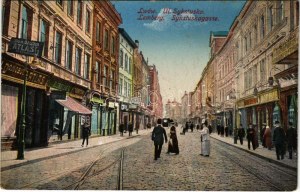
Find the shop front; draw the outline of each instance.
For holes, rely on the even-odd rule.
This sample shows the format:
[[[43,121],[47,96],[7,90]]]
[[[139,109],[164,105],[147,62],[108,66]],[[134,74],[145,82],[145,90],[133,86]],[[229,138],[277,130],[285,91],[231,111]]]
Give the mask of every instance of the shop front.
[[[49,98],[48,136],[48,142],[52,142],[56,141],[63,140],[77,139],[81,137],[81,127],[84,122],[88,122],[89,125],[91,125],[91,119],[92,111],[85,106],[86,102],[85,94],[88,90],[86,88],[80,87],[62,79],[55,77],[53,77],[48,81],[47,85],[51,91]]]
[[[2,82],[1,87],[1,119],[2,117],[1,126],[1,141],[2,149],[9,149],[17,147],[17,136],[18,136],[21,124],[21,108],[25,74],[27,74],[26,88],[25,119],[26,123],[25,128],[25,143],[26,147],[35,147],[47,145],[47,128],[46,130],[47,121],[45,120],[48,115],[47,108],[47,104],[48,100],[46,92],[46,83],[49,76],[39,69],[33,70],[28,66],[26,72],[24,68],[25,63],[6,54],[2,54],[1,78]]]
[[[90,99],[90,105],[92,110],[91,125],[91,135],[101,135],[101,109],[104,104],[104,100],[100,98],[100,94],[95,94],[93,93]]]

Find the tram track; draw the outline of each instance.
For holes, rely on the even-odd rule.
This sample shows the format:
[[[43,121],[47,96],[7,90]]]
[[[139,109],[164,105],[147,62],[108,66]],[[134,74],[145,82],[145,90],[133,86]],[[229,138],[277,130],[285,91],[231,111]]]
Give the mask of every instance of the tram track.
[[[236,165],[257,178],[264,181],[274,188],[274,189],[279,191],[292,190],[297,189],[294,186],[284,185],[277,181],[279,177],[280,178],[284,178],[287,180],[297,181],[297,172],[295,171],[284,169],[277,165],[271,163],[266,160],[250,155],[246,152],[235,148],[231,146],[227,146],[221,145],[221,141],[215,139],[217,144],[216,151],[232,161]]]
[[[61,179],[67,177],[71,178],[69,183],[64,186],[62,185],[60,189],[67,190],[80,190],[84,186],[86,182],[93,178],[97,176],[100,178],[105,171],[107,171],[105,175],[107,174],[118,166],[116,173],[114,190],[123,190],[123,167],[124,155],[126,146],[130,145],[136,141],[131,139],[129,140],[125,140],[120,146],[120,142],[111,145],[107,145],[99,151],[99,155],[94,158],[94,160],[84,164],[75,167],[68,171],[54,172],[46,178],[44,177],[41,179],[18,187],[18,189],[34,189],[43,188],[46,186],[52,186],[51,190],[53,186],[59,186]]]

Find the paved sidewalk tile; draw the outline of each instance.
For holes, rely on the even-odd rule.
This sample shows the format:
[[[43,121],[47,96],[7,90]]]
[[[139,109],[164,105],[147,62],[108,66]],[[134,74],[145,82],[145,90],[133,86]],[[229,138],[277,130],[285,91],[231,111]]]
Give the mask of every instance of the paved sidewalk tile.
[[[147,129],[145,130],[139,130],[139,134],[136,134],[136,132],[132,132],[132,136],[128,137],[128,132],[126,133],[122,136],[120,136],[119,132],[118,134],[109,136],[91,137],[89,139],[89,143],[88,147],[84,146],[83,148],[81,145],[82,141],[81,139],[63,142],[50,143],[47,147],[29,149],[25,149],[24,154],[25,159],[23,160],[16,160],[17,154],[17,150],[13,150],[3,151],[1,153],[1,168],[12,166],[25,163],[29,163],[29,162],[34,160],[52,156],[58,156],[62,154],[69,153],[81,150],[85,150],[86,148],[94,147],[108,143],[117,141],[130,138],[131,137],[135,137],[141,135],[145,135],[151,132],[153,130],[151,129]]]
[[[266,149],[268,148],[263,148],[261,144],[257,149],[253,150],[252,151],[252,147],[250,151],[248,148],[248,144],[247,139],[244,139],[243,145],[240,144],[239,139],[237,143],[238,144],[234,144],[234,140],[232,135],[232,137],[220,137],[222,136],[215,134],[217,133],[213,133],[212,132],[211,137],[231,145],[237,147],[254,155],[259,156],[277,164],[284,165],[282,166],[288,167],[292,169],[296,169],[298,164],[298,159],[296,155],[296,158],[294,153],[293,155],[293,159],[288,159],[288,152],[286,152],[285,158],[282,160],[277,160],[276,158],[276,154],[274,146],[271,150]]]

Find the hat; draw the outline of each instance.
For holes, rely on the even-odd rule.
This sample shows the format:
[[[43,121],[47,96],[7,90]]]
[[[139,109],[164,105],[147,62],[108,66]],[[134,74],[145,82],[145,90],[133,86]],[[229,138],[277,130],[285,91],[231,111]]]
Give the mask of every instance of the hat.
[[[266,125],[266,129],[269,129],[271,127],[267,126]]]
[[[275,124],[279,124],[279,121],[277,120],[276,119]]]

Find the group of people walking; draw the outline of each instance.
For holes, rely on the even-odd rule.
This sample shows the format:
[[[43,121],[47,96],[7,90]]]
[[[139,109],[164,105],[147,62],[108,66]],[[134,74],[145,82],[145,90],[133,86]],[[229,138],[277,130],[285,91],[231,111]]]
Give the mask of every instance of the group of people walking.
[[[262,142],[262,146],[270,151],[273,146],[275,146],[277,160],[281,160],[284,159],[284,155],[286,151],[286,143],[289,154],[289,159],[292,159],[292,155],[297,149],[297,130],[293,127],[291,122],[289,122],[289,127],[285,133],[284,129],[280,126],[280,121],[275,121],[273,131],[271,131],[270,127],[263,123],[261,131],[260,138]],[[234,130],[234,134],[235,144],[237,139],[241,140],[240,141],[240,144],[243,145],[243,139],[246,135],[247,133],[248,149],[250,150],[252,145],[252,149],[255,150],[258,146],[258,140],[257,133],[254,128],[252,124],[249,124],[248,128],[247,128],[246,132],[242,125],[243,124],[240,124],[240,128]]]
[[[179,150],[178,141],[176,133],[176,128],[175,126],[171,126],[170,131],[169,141],[165,130],[162,126],[162,120],[158,118],[157,122],[157,126],[154,127],[152,134],[152,140],[154,143],[154,160],[156,160],[160,157],[163,144],[168,142],[168,145],[167,154],[174,153],[177,155],[179,154]],[[200,139],[201,143],[200,154],[204,156],[209,157],[210,151],[210,144],[209,133],[210,135],[209,129],[207,126],[208,122],[205,120],[203,121],[202,122],[202,128],[200,132]]]

